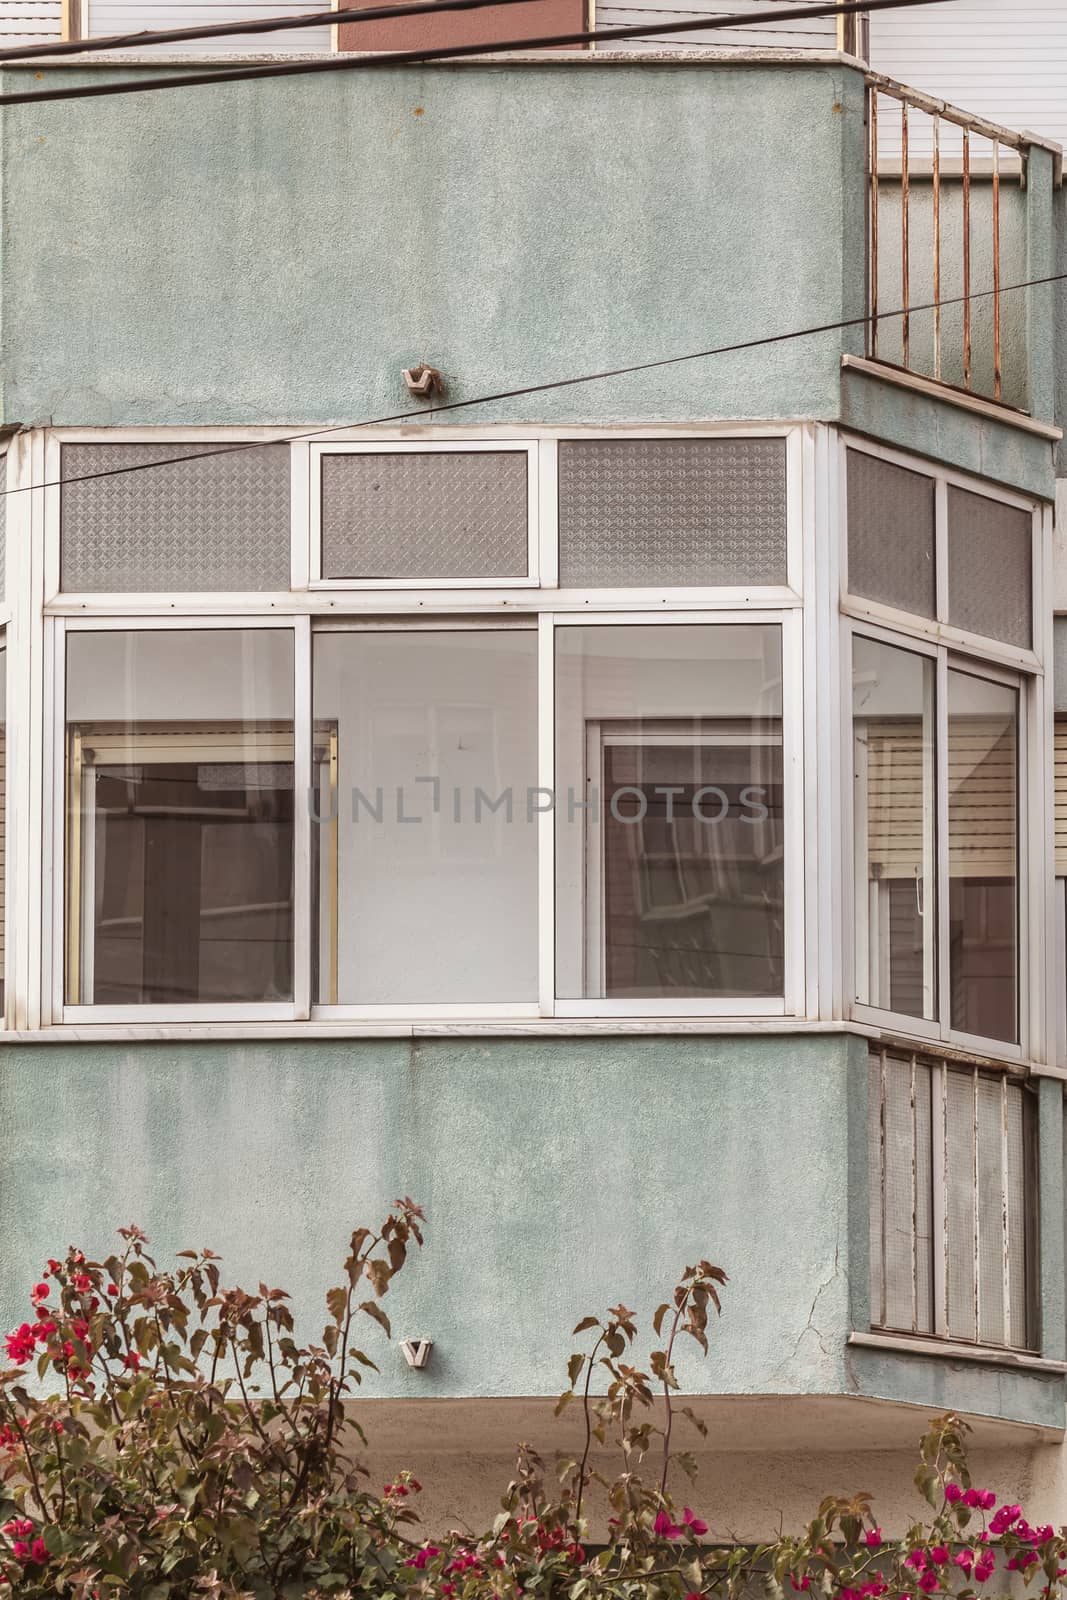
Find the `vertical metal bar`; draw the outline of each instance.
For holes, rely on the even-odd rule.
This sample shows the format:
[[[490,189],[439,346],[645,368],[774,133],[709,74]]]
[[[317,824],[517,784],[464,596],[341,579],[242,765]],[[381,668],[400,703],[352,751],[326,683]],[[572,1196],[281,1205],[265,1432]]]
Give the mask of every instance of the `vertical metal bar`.
[[[933,289],[934,311],[934,378],[940,381],[942,374],[941,325],[942,321],[941,302],[941,218],[940,119],[936,113],[933,117],[933,172],[932,176],[933,220]]]
[[[963,188],[962,192],[963,208],[962,226],[963,234],[963,319],[964,341],[964,388],[971,389],[971,312],[970,289],[971,282],[970,267],[970,209],[971,195],[970,172],[970,131],[965,128],[963,132]]]
[[[901,261],[902,311],[902,365],[907,369],[910,364],[910,269],[909,246],[909,108],[906,101],[901,101]]]
[[[993,214],[993,320],[994,342],[994,398],[1000,401],[1002,394],[1001,306],[1000,209],[1000,184],[999,143],[994,139],[993,147],[992,208]]]
[[[82,844],[81,837],[83,766],[81,730],[74,728],[70,734],[68,745],[69,772],[66,785],[68,801],[67,886],[67,925],[68,929],[66,1003],[76,1005],[81,1003],[81,980],[80,961],[82,940],[81,919]]]
[[[868,89],[869,119],[869,152],[870,174],[869,190],[870,224],[869,309],[868,347],[871,356],[876,358],[878,354],[879,251],[879,185],[878,162],[879,143],[878,128],[878,90],[873,86]]]

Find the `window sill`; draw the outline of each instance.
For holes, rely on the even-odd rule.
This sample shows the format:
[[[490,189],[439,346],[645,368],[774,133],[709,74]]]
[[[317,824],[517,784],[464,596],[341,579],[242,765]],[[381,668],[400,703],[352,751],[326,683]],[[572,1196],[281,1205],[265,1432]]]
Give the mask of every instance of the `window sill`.
[[[1064,1376],[1067,1372],[1067,1361],[1050,1360],[1024,1352],[909,1335],[878,1332],[854,1332],[848,1336],[848,1346],[955,1361],[967,1361],[973,1363]]]

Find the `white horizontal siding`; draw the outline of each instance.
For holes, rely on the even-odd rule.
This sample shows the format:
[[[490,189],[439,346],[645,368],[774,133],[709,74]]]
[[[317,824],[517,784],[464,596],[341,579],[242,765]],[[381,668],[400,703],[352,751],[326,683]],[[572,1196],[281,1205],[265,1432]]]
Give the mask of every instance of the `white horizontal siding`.
[[[787,49],[824,51],[836,49],[837,29],[835,19],[820,19],[809,23],[777,26],[770,24],[710,31],[695,30],[677,36],[659,35],[647,40],[622,41],[618,47],[631,49],[666,48],[674,46],[723,49]],[[655,25],[676,21],[688,21],[702,16],[719,17],[769,9],[767,0],[687,0],[685,7],[672,7],[663,0],[622,0],[618,3],[600,0],[595,11],[597,30],[648,23]],[[790,4],[793,0],[770,0],[770,4]]]
[[[242,0],[144,0],[83,0],[87,13],[84,31],[91,37],[185,27],[204,26],[228,22],[320,12],[329,9],[329,0]],[[330,50],[330,26],[326,25],[258,34],[234,34],[210,40],[191,41],[163,48],[211,56],[255,52],[261,53],[303,51],[321,52]]]
[[[1017,131],[1029,130],[1067,144],[1067,0],[955,0],[954,4],[875,13],[870,17],[871,61],[875,70],[939,97],[963,109]]]
[[[62,27],[62,0],[0,0],[0,42],[9,47],[60,39]]]

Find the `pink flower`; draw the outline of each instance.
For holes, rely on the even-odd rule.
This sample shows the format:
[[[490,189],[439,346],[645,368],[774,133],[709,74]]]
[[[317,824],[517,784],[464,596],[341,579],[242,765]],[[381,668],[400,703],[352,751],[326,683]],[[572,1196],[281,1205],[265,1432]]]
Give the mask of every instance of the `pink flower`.
[[[937,1565],[945,1565],[949,1560],[950,1552],[947,1546],[941,1545],[931,1547],[930,1554],[930,1558],[933,1563]]]
[[[867,1547],[873,1550],[879,1549],[882,1544],[882,1533],[880,1528],[876,1527],[869,1530],[864,1537],[864,1542]]]
[[[10,1359],[20,1365],[31,1359],[34,1352],[36,1337],[33,1329],[28,1323],[23,1323],[19,1328],[9,1333],[5,1339],[7,1353]]]
[[[916,1549],[909,1554],[905,1561],[905,1565],[911,1567],[917,1571],[922,1571],[926,1565],[926,1558],[924,1552],[920,1549]]]
[[[797,1578],[791,1574],[790,1579],[793,1589],[798,1592],[807,1592],[810,1586],[810,1578],[807,1574],[798,1582]]]
[[[980,1508],[982,1504],[982,1492],[974,1488],[970,1488],[964,1493],[962,1497],[964,1505],[973,1508]]]
[[[700,1537],[708,1533],[708,1524],[704,1521],[695,1517],[690,1508],[685,1507],[683,1516],[684,1524],[689,1527],[695,1536]]]
[[[661,1510],[656,1516],[654,1523],[654,1533],[658,1536],[672,1540],[681,1538],[684,1534],[684,1529],[678,1525],[674,1525],[665,1511]]]
[[[124,1357],[123,1365],[126,1369],[136,1372],[140,1369],[142,1363],[142,1359],[138,1352],[131,1350]]]
[[[969,1549],[962,1549],[954,1558],[954,1563],[969,1575],[974,1564],[974,1552]]]
[[[28,1543],[22,1540],[14,1541],[13,1548],[13,1554],[17,1561],[26,1561],[30,1553],[30,1547]]]
[[[406,1561],[403,1565],[423,1570],[430,1561],[441,1553],[439,1548],[427,1545],[419,1549],[414,1556]]]
[[[117,1285],[113,1283],[108,1283],[106,1291],[107,1295],[112,1297],[118,1295],[118,1290]]]
[[[997,1535],[1001,1534],[1018,1521],[1021,1515],[1021,1508],[1017,1505],[1009,1505],[1005,1504],[995,1514],[990,1523],[990,1530]]]
[[[80,1273],[75,1275],[73,1285],[76,1291],[81,1292],[87,1292],[91,1287],[91,1278],[86,1274]]]
[[[30,1549],[30,1559],[35,1563],[43,1565],[48,1561],[48,1552],[43,1538],[37,1537],[33,1542]]]
[[[939,1581],[936,1574],[931,1570],[926,1570],[919,1579],[918,1587],[928,1594],[938,1589],[939,1585]]]
[[[985,1583],[992,1576],[995,1566],[995,1559],[990,1552],[984,1552],[982,1557],[974,1568],[974,1580],[980,1584]]]
[[[40,1282],[35,1285],[31,1291],[31,1300],[35,1305],[39,1302],[47,1298],[50,1292],[50,1286],[45,1282]]]
[[[949,1482],[945,1488],[945,1499],[950,1503],[955,1503],[959,1501],[963,1498],[963,1492],[959,1485],[954,1482]]]

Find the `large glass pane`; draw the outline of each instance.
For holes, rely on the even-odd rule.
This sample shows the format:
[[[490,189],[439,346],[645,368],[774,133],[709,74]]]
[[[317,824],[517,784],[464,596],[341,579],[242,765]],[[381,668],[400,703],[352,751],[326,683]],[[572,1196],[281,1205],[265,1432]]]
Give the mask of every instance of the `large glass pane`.
[[[956,1030],[1008,1042],[1018,1041],[1018,693],[1014,688],[953,669],[949,674],[948,741],[951,1026]]]
[[[293,763],[293,634],[287,629],[72,632],[67,644],[67,999],[70,1004],[116,1005],[283,1001],[292,997]]]
[[[929,658],[858,635],[853,639],[853,746],[856,961],[856,998],[862,1004],[929,1020],[937,1018],[936,951],[937,927],[935,845],[935,662]]]
[[[782,631],[775,625],[559,626],[556,656],[557,965],[559,993],[563,998],[667,999],[776,997],[783,994],[784,931],[782,693]]]
[[[521,629],[495,630],[326,632],[314,638],[314,706],[317,789],[314,811],[316,972],[314,991],[319,1003],[533,1002],[537,995],[537,779],[536,632]]]

